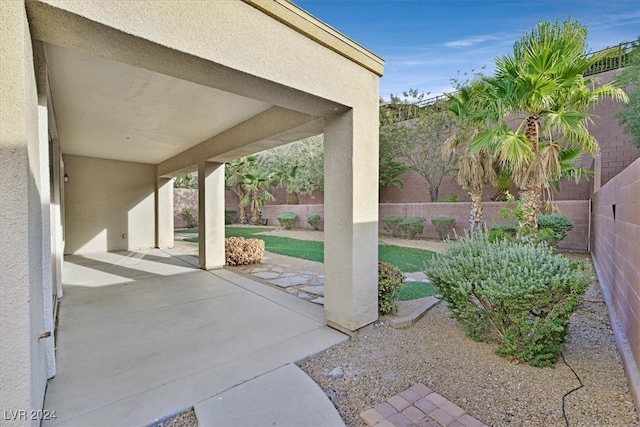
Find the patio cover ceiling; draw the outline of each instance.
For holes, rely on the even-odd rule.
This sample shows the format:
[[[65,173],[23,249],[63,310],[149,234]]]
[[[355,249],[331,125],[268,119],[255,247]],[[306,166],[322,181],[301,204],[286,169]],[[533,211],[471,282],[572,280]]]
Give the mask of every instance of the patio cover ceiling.
[[[59,138],[63,153],[75,155],[144,163],[157,164],[268,109],[270,104],[119,62],[46,43],[44,47],[49,73],[49,80]]]
[[[101,24],[56,7],[64,4],[50,0],[28,1],[27,6],[37,70],[46,63],[50,97],[52,104],[52,136],[58,139],[63,154],[145,163],[158,165],[159,176],[175,176],[195,169],[195,159],[223,162],[321,133],[324,118],[347,111],[349,107],[289,85],[286,80],[270,81],[243,69],[236,69],[182,52]],[[359,63],[371,63],[378,74],[381,61],[376,57],[358,57],[366,51],[324,27],[319,32],[327,35],[329,41],[321,44]],[[296,13],[286,19],[301,20],[301,26],[320,23],[285,2],[259,4],[243,0],[257,8],[270,6],[262,12],[282,20],[268,8],[278,7]]]

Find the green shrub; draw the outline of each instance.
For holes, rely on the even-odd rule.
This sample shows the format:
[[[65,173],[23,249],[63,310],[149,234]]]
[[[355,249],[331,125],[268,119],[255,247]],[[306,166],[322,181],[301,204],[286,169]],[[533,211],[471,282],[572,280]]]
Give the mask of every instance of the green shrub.
[[[437,199],[436,202],[458,202],[458,195],[456,194],[452,194],[443,199]]]
[[[538,220],[538,225],[539,229],[551,229],[557,236],[557,240],[552,244],[556,244],[560,241],[564,239],[569,231],[574,228],[574,224],[567,216],[560,214],[541,214],[537,216]]]
[[[488,233],[487,237],[490,242],[502,241],[503,240],[512,242],[515,241],[518,229],[517,225],[497,225],[492,228]]]
[[[439,216],[431,218],[431,221],[433,224],[440,239],[443,240],[450,238],[454,235],[455,225],[455,218],[446,216]]]
[[[383,218],[383,227],[385,231],[393,236],[393,237],[397,237],[401,235],[401,232],[398,225],[404,220],[404,218],[396,215],[392,215]]]
[[[185,220],[187,224],[187,228],[196,228],[199,226],[198,219],[194,217],[192,213],[189,209],[185,208],[178,214]]]
[[[579,303],[586,288],[593,279],[589,268],[585,264],[573,262],[560,255],[553,255],[552,249],[545,245],[532,245],[502,241],[490,242],[484,234],[474,238],[466,237],[451,245],[444,254],[436,255],[426,268],[426,273],[439,289],[443,299],[447,302],[453,316],[460,322],[471,338],[481,341],[498,341],[497,353],[508,358],[528,363],[534,366],[552,366],[558,357],[567,334],[569,318]]]
[[[399,268],[391,264],[384,262],[378,262],[378,300],[379,312],[384,314],[397,312],[397,307],[396,303],[399,297],[400,289],[402,288],[404,280],[404,275]]]
[[[295,225],[297,218],[297,214],[292,212],[283,212],[277,216],[277,218],[280,224],[285,230],[289,230],[293,228]]]
[[[414,216],[404,220],[398,224],[399,229],[409,238],[412,239],[419,235],[423,233],[426,220],[424,217]]]
[[[229,225],[234,223],[237,214],[237,210],[232,208],[229,208],[225,209],[225,225]]]
[[[319,230],[319,229],[321,218],[319,214],[314,214],[310,216],[307,219],[308,224],[315,230]]]

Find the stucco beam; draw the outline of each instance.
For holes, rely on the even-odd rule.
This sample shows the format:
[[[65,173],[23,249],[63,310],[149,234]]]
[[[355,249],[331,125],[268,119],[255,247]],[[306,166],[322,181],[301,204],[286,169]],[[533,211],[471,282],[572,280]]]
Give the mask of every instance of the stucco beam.
[[[175,176],[175,171],[187,171],[203,159],[219,162],[227,161],[300,139],[318,133],[317,129],[321,129],[321,119],[305,114],[279,107],[273,107],[217,135],[202,142],[163,162],[158,165],[158,176]]]
[[[38,0],[27,0],[26,3],[30,26],[34,39],[156,72],[213,88],[275,105],[279,105],[314,116],[325,116],[339,112],[347,111],[347,107],[272,81],[184,52],[135,36],[91,20],[63,9],[74,5],[64,3],[54,6]]]
[[[301,34],[378,75],[382,77],[384,68],[384,60],[362,46],[313,16],[299,7],[287,0],[264,1],[260,0],[243,0],[243,1],[284,24]]]

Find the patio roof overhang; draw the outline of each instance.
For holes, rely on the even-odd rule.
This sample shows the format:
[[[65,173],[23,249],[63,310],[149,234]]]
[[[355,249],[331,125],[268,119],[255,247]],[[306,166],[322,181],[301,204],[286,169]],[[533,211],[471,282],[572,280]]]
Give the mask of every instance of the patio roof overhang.
[[[140,6],[112,4],[101,10],[77,3],[46,0],[28,0],[26,4],[32,36],[35,40],[36,68],[46,64],[57,133],[62,153],[82,156],[159,165],[159,175],[174,176],[195,169],[196,159],[224,162],[323,132],[323,118],[349,110],[348,101],[309,92],[305,82],[283,63],[279,70],[281,81],[275,80],[261,69],[259,61],[269,59],[277,64],[291,59],[277,57],[279,52],[295,59],[295,50],[282,52],[276,47],[262,58],[248,58],[240,67],[230,53],[244,50],[254,52],[254,48],[243,47],[243,43],[268,44],[270,19],[264,20],[250,10],[260,11],[293,29],[297,35],[307,38],[378,75],[382,73],[384,61],[288,1],[243,1],[246,10],[239,12],[246,18],[247,38],[241,41],[236,31],[237,45],[221,49],[229,40],[220,40],[220,31],[212,31],[206,27],[226,26],[238,12],[217,2],[215,7],[201,7],[193,16],[176,18],[175,23],[189,22],[194,29],[184,28],[184,40],[175,40],[176,31],[164,31],[162,26],[171,26],[171,11],[157,7],[144,7],[144,2],[132,2]],[[194,34],[198,37],[199,44],[192,43]],[[123,16],[131,17],[129,22],[123,21]]]

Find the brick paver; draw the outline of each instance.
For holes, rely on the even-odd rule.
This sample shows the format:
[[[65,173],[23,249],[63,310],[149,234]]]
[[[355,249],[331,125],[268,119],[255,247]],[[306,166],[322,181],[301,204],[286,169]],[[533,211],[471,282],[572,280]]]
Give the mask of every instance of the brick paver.
[[[408,389],[397,395],[393,396],[386,401],[379,404],[375,407],[364,411],[360,416],[368,427],[437,427],[441,426],[450,427],[466,426],[471,427],[487,427],[485,424],[471,416],[462,408],[418,382]]]

